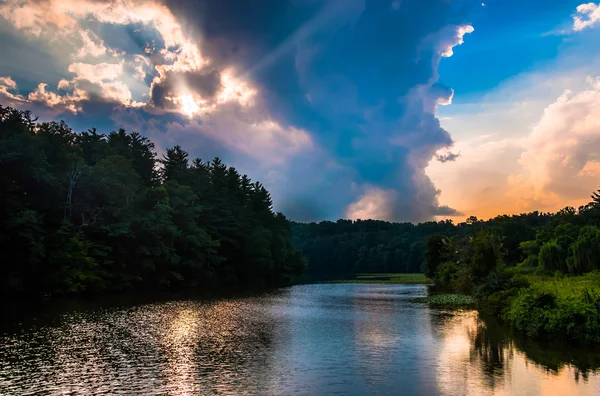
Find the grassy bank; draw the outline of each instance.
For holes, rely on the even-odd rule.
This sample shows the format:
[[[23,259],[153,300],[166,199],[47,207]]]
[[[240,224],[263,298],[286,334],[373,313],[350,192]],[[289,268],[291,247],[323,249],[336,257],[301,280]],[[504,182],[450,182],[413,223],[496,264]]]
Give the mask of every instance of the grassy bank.
[[[372,273],[370,274],[357,274],[346,279],[333,280],[320,283],[351,283],[374,284],[430,284],[432,283],[423,273]]]

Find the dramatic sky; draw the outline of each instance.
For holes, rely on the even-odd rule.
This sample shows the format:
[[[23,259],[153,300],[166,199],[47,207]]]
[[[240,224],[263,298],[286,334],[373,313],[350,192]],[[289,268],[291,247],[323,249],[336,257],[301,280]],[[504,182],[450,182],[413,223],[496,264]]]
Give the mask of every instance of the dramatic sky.
[[[373,218],[402,221],[491,216],[535,210],[553,210],[587,203],[590,193],[600,185],[600,4],[563,0],[367,0],[1,0],[0,5],[0,104],[33,110],[43,120],[64,120],[78,132],[94,126],[104,133],[122,127],[154,139],[159,153],[178,143],[194,157],[210,159],[216,156],[269,187],[277,209],[298,221],[346,218]]]

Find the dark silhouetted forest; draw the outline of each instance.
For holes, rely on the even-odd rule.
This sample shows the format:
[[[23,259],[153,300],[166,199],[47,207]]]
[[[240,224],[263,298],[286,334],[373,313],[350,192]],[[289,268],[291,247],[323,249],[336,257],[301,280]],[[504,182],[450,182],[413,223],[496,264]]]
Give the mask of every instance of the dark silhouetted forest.
[[[76,134],[63,122],[37,122],[30,113],[0,106],[0,246],[3,258],[0,267],[0,290],[5,294],[52,294],[64,295],[77,293],[202,286],[270,287],[290,284],[298,277],[304,266],[301,252],[292,246],[289,221],[281,214],[273,212],[269,192],[258,182],[254,182],[217,158],[209,162],[189,158],[182,148],[175,146],[158,160],[152,142],[139,134],[121,130],[104,135],[93,129]]]
[[[521,249],[520,243],[536,239],[537,230],[552,223],[560,214],[533,212],[514,216],[500,216],[487,221],[481,221],[474,217],[470,217],[464,222],[455,224],[450,220],[424,222],[417,225],[409,223],[394,223],[372,220],[343,220],[304,224],[292,222],[292,232],[294,244],[303,251],[307,259],[307,273],[318,278],[344,277],[348,274],[378,272],[416,273],[425,271],[424,263],[428,238],[436,236],[448,236],[458,238],[475,235],[479,230],[485,229],[492,230],[502,237],[503,246],[506,252],[505,260],[512,265],[516,265],[524,259],[527,252]]]
[[[339,220],[335,222],[326,221],[308,224],[292,222],[292,232],[294,245],[304,252],[307,262],[307,274],[311,277],[317,279],[337,278],[356,273],[416,273],[421,271],[424,255],[426,238],[434,233],[449,232],[454,226],[450,221],[428,222],[417,225],[409,223],[393,223],[375,220]]]

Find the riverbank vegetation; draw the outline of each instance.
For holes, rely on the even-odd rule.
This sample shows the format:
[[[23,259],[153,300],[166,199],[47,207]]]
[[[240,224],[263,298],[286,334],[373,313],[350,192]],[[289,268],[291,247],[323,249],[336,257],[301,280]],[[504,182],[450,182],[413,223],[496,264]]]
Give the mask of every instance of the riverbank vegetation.
[[[514,216],[502,216],[484,222],[473,218],[456,226],[450,233],[432,235],[426,240],[425,257],[425,273],[433,279],[437,289],[466,294],[474,296],[481,313],[497,316],[519,331],[530,336],[543,339],[574,341],[584,343],[600,343],[600,243],[600,193],[594,193],[592,202],[578,209],[566,208],[554,214],[533,213]]]
[[[93,129],[76,134],[63,122],[37,122],[30,113],[0,106],[0,247],[3,257],[0,267],[0,293],[7,295],[62,295],[78,293],[202,286],[266,287],[290,284],[303,270],[302,253],[293,247],[289,222],[282,214],[273,212],[269,192],[258,182],[254,182],[217,158],[208,162],[191,158],[179,145],[169,149],[158,159],[152,142],[139,134],[120,130],[104,135]]]

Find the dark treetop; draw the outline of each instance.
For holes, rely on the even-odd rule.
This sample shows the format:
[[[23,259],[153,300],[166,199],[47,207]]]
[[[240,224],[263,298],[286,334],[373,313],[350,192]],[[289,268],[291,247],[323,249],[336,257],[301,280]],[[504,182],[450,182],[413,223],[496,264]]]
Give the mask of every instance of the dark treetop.
[[[63,122],[37,123],[30,113],[0,106],[0,248],[4,257],[0,266],[0,289],[2,294],[48,294],[61,295],[88,292],[199,286],[269,287],[290,284],[303,270],[302,254],[292,246],[289,221],[281,214],[273,212],[269,192],[258,182],[253,182],[216,158],[210,162],[189,159],[187,153],[178,146],[169,149],[161,159],[156,159],[153,142],[138,134],[121,130],[104,135],[93,129],[76,134]]]

